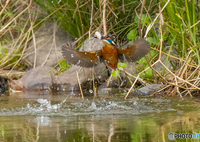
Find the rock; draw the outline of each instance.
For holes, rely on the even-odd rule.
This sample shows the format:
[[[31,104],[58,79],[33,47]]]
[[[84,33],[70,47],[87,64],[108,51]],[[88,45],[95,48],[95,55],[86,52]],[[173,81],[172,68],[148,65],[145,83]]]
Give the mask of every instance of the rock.
[[[1,95],[1,94],[5,93],[8,89],[8,78],[6,78],[2,76],[0,76],[0,97]]]
[[[138,90],[131,92],[130,95],[150,95],[159,90],[162,85],[163,84],[152,84],[148,85],[138,89]]]
[[[102,97],[102,94],[105,95],[111,94],[110,95],[116,94],[127,93],[127,90],[123,88],[103,88],[100,90],[98,90],[98,95],[101,95]]]
[[[87,39],[84,43],[80,49],[80,51],[93,51],[102,49],[104,45],[101,41],[101,40],[98,39],[93,37],[90,37],[90,39]]]
[[[155,69],[156,70],[159,72],[163,72],[165,68],[164,67],[159,61],[157,64],[156,63],[154,67]],[[170,62],[170,60],[173,61],[174,59],[169,58],[169,59],[166,66],[169,70],[172,70],[173,68]],[[161,62],[165,64],[167,57],[166,55],[162,54],[161,58]],[[167,73],[167,70],[166,71]]]
[[[42,26],[36,31],[35,36],[35,41],[36,45],[34,45],[34,41],[31,42],[25,54],[26,55],[28,60],[32,65],[28,65],[30,69],[31,68],[33,67],[35,58],[35,55],[36,54],[36,63],[36,67],[46,65],[44,66],[54,67],[59,61],[61,57],[62,59],[61,46],[64,44],[68,43],[72,43],[74,40],[74,38],[70,36],[67,32],[60,28],[57,24],[49,22],[49,23],[46,24]],[[36,46],[36,53],[35,52],[35,50],[34,46]]]
[[[80,82],[85,85],[85,82],[90,82],[93,77],[92,74],[92,68],[82,68],[81,70],[81,67],[74,65],[72,67],[58,76],[56,78],[53,82],[54,83],[51,88],[53,89],[57,89],[58,91],[62,91],[79,90],[77,74],[79,72],[79,74],[78,74]],[[107,73],[102,74],[106,69],[104,64],[102,62],[101,64],[94,68],[95,77],[99,79],[101,81],[105,81],[107,79],[108,75]],[[80,72],[78,71],[80,70]]]
[[[50,67],[41,66],[41,67],[34,68],[25,73],[23,77],[22,77],[18,80],[12,80],[10,84],[10,88],[14,90],[38,90],[49,89],[52,83],[52,79],[55,78],[53,74],[54,70],[53,71],[49,71],[53,69]]]

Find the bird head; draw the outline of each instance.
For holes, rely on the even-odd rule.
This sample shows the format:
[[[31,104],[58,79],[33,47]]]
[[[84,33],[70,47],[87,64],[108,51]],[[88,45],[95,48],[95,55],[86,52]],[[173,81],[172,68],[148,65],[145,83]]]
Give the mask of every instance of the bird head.
[[[109,35],[101,35],[100,32],[96,31],[98,32],[95,32],[94,37],[98,39],[102,40],[103,44],[105,45],[110,44],[116,47],[116,44],[114,43]]]
[[[106,44],[110,44],[116,47],[116,45],[112,40],[110,36],[106,35],[107,36],[102,36],[101,38],[103,43],[106,45]]]

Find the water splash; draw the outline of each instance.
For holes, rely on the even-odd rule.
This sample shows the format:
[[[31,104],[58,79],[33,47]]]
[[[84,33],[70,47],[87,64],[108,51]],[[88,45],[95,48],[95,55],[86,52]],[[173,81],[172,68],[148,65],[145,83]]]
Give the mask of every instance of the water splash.
[[[112,114],[138,114],[146,112],[157,112],[165,110],[171,111],[172,110],[168,102],[161,100],[157,100],[155,101],[160,103],[159,104],[155,103],[152,103],[152,100],[146,99],[144,98],[143,100],[139,99],[132,99],[130,98],[129,100],[117,99],[119,96],[115,99],[108,100],[102,99],[89,100],[85,98],[85,101],[80,98],[73,95],[68,95],[66,98],[61,101],[57,101],[54,99],[51,101],[47,99],[38,99],[35,101],[27,103],[24,107],[15,107],[9,109],[7,108],[0,109],[0,116],[26,115],[39,115],[46,116],[53,115],[60,116],[83,115],[87,115]],[[38,121],[42,121],[44,119],[40,117]],[[165,108],[167,107],[168,109]]]

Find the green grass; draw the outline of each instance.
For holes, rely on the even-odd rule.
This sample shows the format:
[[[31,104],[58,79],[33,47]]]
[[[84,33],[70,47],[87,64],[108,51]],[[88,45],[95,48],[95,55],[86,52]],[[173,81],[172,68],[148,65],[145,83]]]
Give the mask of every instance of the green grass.
[[[104,5],[104,1],[94,0],[83,1],[69,0],[56,1],[48,0],[36,0],[29,4],[25,4],[18,0],[7,5],[3,4],[1,7],[0,38],[1,36],[0,50],[0,65],[1,69],[25,69],[24,63],[23,65],[21,61],[25,61],[27,63],[23,55],[28,45],[32,38],[32,35],[38,28],[40,26],[46,22],[51,21],[58,23],[61,27],[74,37],[78,39],[79,47],[83,42],[85,40],[97,30],[103,33],[108,33],[115,37],[115,42],[120,46],[122,46],[129,41],[132,41],[137,38],[146,36],[152,47],[151,52],[148,56],[148,61],[144,58],[139,61],[139,68],[144,70],[139,70],[136,75],[150,82],[160,82],[168,84],[166,74],[170,73],[177,81],[175,84],[169,84],[174,87],[197,88],[199,75],[198,71],[200,67],[199,46],[200,48],[200,36],[199,32],[200,26],[200,14],[199,1],[195,0],[182,0],[146,1],[143,8],[142,7],[143,3],[139,1],[125,0],[127,1],[115,0],[114,1],[108,0]],[[66,70],[69,66],[62,61],[59,65],[60,65],[62,71]],[[156,64],[161,63],[164,69],[157,71],[153,65],[158,65]],[[37,7],[34,12],[31,6],[36,2],[41,7]],[[43,14],[39,13],[42,8]],[[171,67],[166,66],[170,63]],[[6,48],[9,44],[10,48]],[[159,15],[157,19],[155,17]]]

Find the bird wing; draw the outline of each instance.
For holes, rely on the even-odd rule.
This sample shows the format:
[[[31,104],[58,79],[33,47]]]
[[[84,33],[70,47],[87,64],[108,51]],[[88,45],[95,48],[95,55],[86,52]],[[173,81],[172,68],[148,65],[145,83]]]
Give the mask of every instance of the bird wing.
[[[149,53],[150,49],[150,45],[149,42],[144,39],[140,39],[136,41],[135,41],[133,46],[127,47],[120,47],[116,49],[118,49],[118,53],[121,54],[123,54],[128,62],[132,62],[137,61],[141,58],[145,56],[145,55]]]
[[[97,65],[97,64],[99,64],[97,63],[102,61],[101,58],[103,58],[102,53],[102,51],[101,50],[89,52],[81,51],[74,50],[71,44],[67,44],[62,46],[62,52],[63,56],[66,60],[67,61],[75,65],[77,65],[83,67],[90,68]]]

